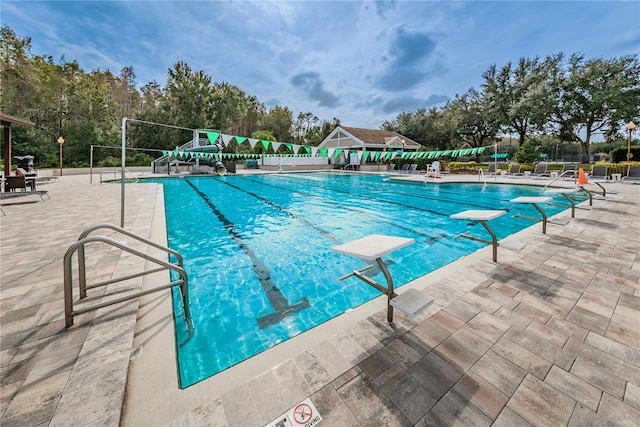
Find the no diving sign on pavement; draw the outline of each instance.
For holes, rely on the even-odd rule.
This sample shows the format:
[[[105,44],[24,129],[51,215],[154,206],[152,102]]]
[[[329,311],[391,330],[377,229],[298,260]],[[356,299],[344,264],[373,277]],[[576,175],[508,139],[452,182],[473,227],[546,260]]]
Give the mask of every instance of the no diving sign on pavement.
[[[309,427],[316,426],[322,419],[322,418],[313,404],[310,398],[309,398],[296,405],[284,414],[278,417],[274,420],[266,425],[264,427]]]

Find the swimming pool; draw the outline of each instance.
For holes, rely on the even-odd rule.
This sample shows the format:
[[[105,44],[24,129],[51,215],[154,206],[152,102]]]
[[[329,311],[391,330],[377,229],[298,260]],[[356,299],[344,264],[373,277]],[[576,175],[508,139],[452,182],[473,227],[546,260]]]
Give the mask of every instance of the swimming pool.
[[[169,247],[182,253],[188,274],[194,333],[189,336],[179,315],[175,323],[180,384],[184,388],[211,376],[380,295],[377,291],[355,278],[339,282],[338,277],[366,265],[361,260],[331,252],[333,246],[371,234],[383,234],[414,238],[417,242],[384,258],[396,286],[400,286],[486,246],[482,243],[453,237],[466,231],[483,237],[486,233],[481,225],[448,218],[452,214],[468,209],[504,209],[510,213],[490,222],[499,240],[531,225],[532,221],[512,216],[517,213],[536,217],[533,207],[509,202],[513,197],[542,195],[542,188],[518,185],[434,184],[388,181],[377,175],[310,173],[173,178],[154,180],[163,184]],[[549,217],[565,208],[550,204],[543,206]],[[378,269],[366,273],[382,283],[386,282]],[[175,313],[181,313],[179,298],[175,298]]]

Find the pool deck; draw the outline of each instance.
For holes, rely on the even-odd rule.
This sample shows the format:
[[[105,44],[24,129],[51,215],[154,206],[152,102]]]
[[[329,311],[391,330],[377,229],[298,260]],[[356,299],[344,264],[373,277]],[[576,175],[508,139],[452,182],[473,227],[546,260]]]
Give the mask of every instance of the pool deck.
[[[120,224],[120,185],[89,183],[88,175],[62,176],[59,182],[38,186],[50,193],[50,200],[13,199],[2,204],[6,216],[0,216],[0,358],[1,373],[0,424],[4,426],[148,426],[264,426],[309,397],[322,417],[321,426],[542,425],[637,425],[640,414],[640,185],[607,183],[608,198],[581,203],[573,219],[568,209],[556,216],[570,220],[566,226],[548,224],[546,236],[537,224],[505,240],[527,243],[521,251],[498,248],[498,263],[491,262],[491,248],[486,248],[406,285],[432,296],[436,302],[417,317],[408,318],[396,311],[395,324],[387,324],[384,298],[377,299],[184,390],[178,390],[170,297],[168,290],[76,317],[74,326],[65,330],[63,302],[63,255],[84,229],[98,223]],[[156,184],[126,185],[126,229],[165,244],[162,192]],[[118,251],[98,245],[87,247],[88,283],[140,270],[140,263]],[[167,278],[159,274],[126,281],[126,289],[146,288]],[[544,185],[549,179],[491,178],[487,181]],[[452,175],[441,178],[441,182],[478,181],[478,177]],[[156,250],[127,240],[127,244],[152,253]],[[106,294],[122,292],[122,287],[109,286]],[[396,176],[424,182],[422,175]],[[570,187],[574,183],[560,180],[557,185]],[[92,290],[92,300],[101,298]]]

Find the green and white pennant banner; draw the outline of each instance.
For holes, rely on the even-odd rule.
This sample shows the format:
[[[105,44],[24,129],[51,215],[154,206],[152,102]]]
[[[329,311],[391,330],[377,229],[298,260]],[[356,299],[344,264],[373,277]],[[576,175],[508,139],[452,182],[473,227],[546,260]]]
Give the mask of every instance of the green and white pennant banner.
[[[275,153],[284,143],[293,154],[264,154],[270,157],[278,156],[291,157],[322,157],[337,158],[344,152],[348,159],[351,149],[329,148],[280,142],[275,142],[212,132],[206,132],[210,144],[214,144],[221,138],[222,144],[226,146],[235,138],[237,144],[241,144],[247,141],[253,150],[259,141],[266,150],[271,145]],[[410,152],[395,151],[381,152],[377,151],[355,150],[361,163],[365,163],[369,160],[375,162],[379,160],[392,160],[399,156],[404,159],[433,159],[445,156],[455,157],[480,154],[493,145],[464,149]],[[170,150],[161,150],[163,156],[169,156],[187,158],[214,158],[219,159],[224,158],[239,159],[254,158],[259,159],[264,155],[248,153],[213,153],[192,151]],[[304,148],[304,152],[300,153],[300,148]]]

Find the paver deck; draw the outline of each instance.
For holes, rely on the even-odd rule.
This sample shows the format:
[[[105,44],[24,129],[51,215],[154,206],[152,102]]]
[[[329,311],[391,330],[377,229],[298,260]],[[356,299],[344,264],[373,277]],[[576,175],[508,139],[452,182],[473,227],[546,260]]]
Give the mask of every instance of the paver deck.
[[[0,424],[6,426],[77,425],[180,425],[263,426],[309,396],[327,426],[522,425],[637,425],[640,413],[640,185],[607,184],[613,195],[605,200],[595,199],[593,209],[578,209],[573,219],[568,210],[559,215],[570,220],[567,226],[549,224],[546,236],[535,226],[514,236],[528,245],[520,252],[500,248],[499,263],[492,263],[487,249],[407,285],[433,296],[437,302],[412,320],[398,313],[394,325],[387,324],[384,299],[380,298],[183,391],[177,388],[174,345],[168,291],[77,317],[73,327],[65,331],[63,313],[62,256],[84,228],[97,223],[120,223],[119,185],[89,184],[87,176],[63,176],[60,182],[42,186],[52,197],[44,202],[2,205],[7,216],[0,217],[1,261],[1,375]],[[163,241],[162,193],[155,184],[128,185],[125,229]],[[138,270],[131,258],[113,250],[91,246],[87,252],[90,281]],[[135,289],[146,286],[141,279],[126,284]]]

